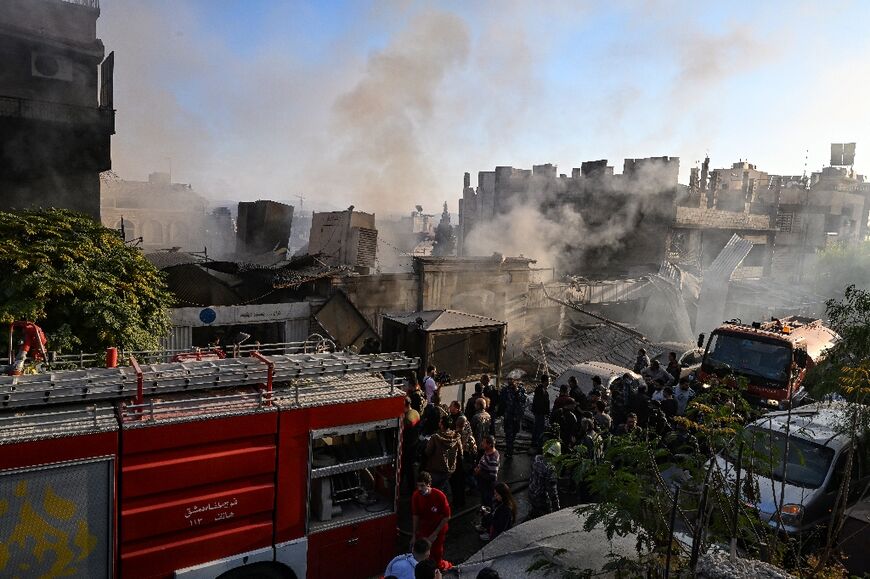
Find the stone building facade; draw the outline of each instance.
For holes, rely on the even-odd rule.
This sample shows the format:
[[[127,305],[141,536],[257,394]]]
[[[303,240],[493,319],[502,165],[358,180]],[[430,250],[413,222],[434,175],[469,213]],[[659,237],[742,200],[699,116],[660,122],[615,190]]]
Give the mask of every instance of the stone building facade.
[[[3,0],[0,10],[0,51],[3,61],[0,71],[0,188],[3,192],[0,209],[55,207],[76,210],[100,219],[100,172],[111,169],[110,136],[115,133],[112,91],[113,53],[105,58],[104,44],[96,36],[96,23],[100,13],[98,0]]]
[[[133,181],[123,180],[110,173],[104,174],[102,179],[101,220],[106,227],[120,230],[123,222],[126,241],[137,241],[136,245],[148,253],[176,247],[182,250],[200,252],[207,250],[210,257],[222,256],[232,252],[235,244],[233,219],[227,208],[210,209],[208,201],[193,190],[190,184],[172,183],[168,173],[150,173],[147,181]]]
[[[822,171],[812,174],[808,184],[794,183],[779,189],[776,222],[777,230],[775,247],[772,263],[772,275],[785,280],[800,281],[812,275],[818,251],[835,244],[853,245],[867,238],[870,207],[870,183],[865,183],[863,177],[845,168],[835,167],[825,167]]]

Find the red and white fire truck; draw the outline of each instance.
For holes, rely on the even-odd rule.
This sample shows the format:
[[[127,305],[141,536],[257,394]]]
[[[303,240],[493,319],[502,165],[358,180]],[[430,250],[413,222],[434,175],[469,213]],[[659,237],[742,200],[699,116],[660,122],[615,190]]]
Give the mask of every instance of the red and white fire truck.
[[[358,355],[338,353],[264,355],[256,351],[248,357],[142,364],[131,358],[129,366],[60,371],[0,378],[0,577],[241,578],[364,577],[380,573],[395,552],[398,452],[404,396],[389,375],[417,368],[418,360],[399,354]]]
[[[825,352],[840,338],[833,330],[823,325],[821,320],[806,317],[793,316],[786,318],[743,325],[740,320],[732,320],[715,329],[711,334],[697,375],[701,382],[708,382],[713,375],[733,375],[746,378],[748,382],[746,397],[764,406],[783,406],[787,401],[796,402],[805,394],[801,387],[807,371],[824,359]],[[700,335],[698,346],[703,348],[703,335]]]

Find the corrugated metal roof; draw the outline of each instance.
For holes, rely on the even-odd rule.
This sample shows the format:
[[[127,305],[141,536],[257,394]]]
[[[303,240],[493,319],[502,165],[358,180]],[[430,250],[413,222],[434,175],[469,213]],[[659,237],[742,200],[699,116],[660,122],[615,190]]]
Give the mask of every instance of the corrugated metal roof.
[[[506,322],[492,318],[451,310],[428,310],[426,311],[405,313],[385,314],[384,318],[406,325],[413,323],[419,318],[423,320],[423,330],[434,331],[481,327],[504,326]]]
[[[199,263],[203,260],[187,252],[175,251],[164,251],[160,252],[150,253],[143,255],[146,259],[159,269],[180,265]]]
[[[645,348],[650,358],[654,358],[664,352],[664,348],[605,324],[580,328],[576,336],[566,340],[555,340],[544,344],[548,368],[554,375],[558,375],[575,364],[593,361],[605,362],[630,369],[634,367],[639,348]],[[526,349],[527,354],[538,362],[544,362],[539,344]]]
[[[711,277],[716,279],[729,280],[734,271],[742,262],[749,253],[753,246],[752,242],[745,239],[734,233],[731,238],[708,268],[704,272],[705,277]]]
[[[186,264],[170,267],[165,270],[167,275],[167,286],[174,295],[179,306],[218,306],[237,305],[243,301],[239,295],[215,277],[196,264]]]
[[[314,265],[297,269],[284,268],[277,271],[272,283],[272,286],[277,289],[288,288],[295,288],[302,284],[324,278],[347,273],[348,268],[341,266],[331,266]]]
[[[303,256],[287,262],[283,262],[278,266],[268,266],[243,262],[215,261],[205,263],[201,265],[210,270],[238,276],[247,281],[255,281],[274,289],[294,288],[304,283],[331,276],[345,273],[349,268],[342,266],[332,266],[324,265],[312,256]]]

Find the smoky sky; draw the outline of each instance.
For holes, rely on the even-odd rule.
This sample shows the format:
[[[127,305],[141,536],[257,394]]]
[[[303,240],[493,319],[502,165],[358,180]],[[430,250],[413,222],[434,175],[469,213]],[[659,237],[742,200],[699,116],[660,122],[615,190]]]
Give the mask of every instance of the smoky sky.
[[[584,160],[606,158],[619,167],[623,157],[680,156],[683,183],[690,168],[709,151],[717,167],[747,158],[771,173],[800,174],[809,148],[809,170],[822,166],[829,141],[859,141],[859,170],[864,149],[870,154],[870,112],[859,103],[870,79],[870,63],[861,57],[870,41],[849,29],[869,15],[867,6],[848,2],[822,7],[814,3],[780,2],[713,8],[677,1],[615,2],[393,2],[353,3],[354,15],[337,34],[322,36],[304,28],[325,5],[274,2],[266,25],[250,31],[250,43],[231,41],[232,15],[211,19],[210,11],[244,10],[248,3],[104,0],[98,28],[107,49],[116,52],[115,93],[118,132],[113,138],[113,166],[121,178],[144,179],[150,171],[172,169],[174,181],[188,182],[214,200],[276,199],[298,205],[297,195],[304,195],[306,207],[342,209],[350,205],[380,214],[407,214],[418,204],[436,214],[445,200],[455,212],[464,172],[554,162],[564,174]]]

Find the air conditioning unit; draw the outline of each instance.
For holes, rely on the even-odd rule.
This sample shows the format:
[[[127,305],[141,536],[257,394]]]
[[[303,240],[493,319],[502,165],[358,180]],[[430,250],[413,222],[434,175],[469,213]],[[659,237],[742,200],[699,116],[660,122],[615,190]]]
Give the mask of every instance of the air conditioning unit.
[[[31,74],[33,77],[67,81],[73,81],[73,66],[71,61],[64,57],[44,52],[34,52],[31,53]]]

